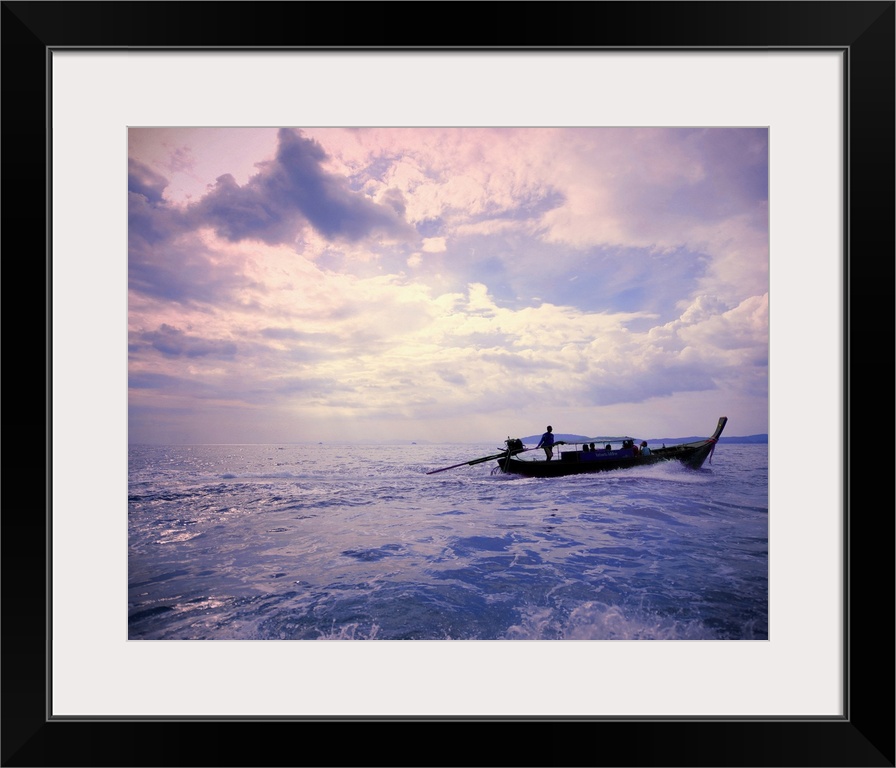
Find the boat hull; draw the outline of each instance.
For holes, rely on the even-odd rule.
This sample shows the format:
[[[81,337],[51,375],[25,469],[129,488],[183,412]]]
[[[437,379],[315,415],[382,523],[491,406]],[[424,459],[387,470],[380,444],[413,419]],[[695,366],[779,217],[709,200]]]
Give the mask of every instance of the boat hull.
[[[579,450],[561,452],[558,458],[550,461],[542,460],[525,460],[512,455],[497,458],[497,464],[502,472],[532,477],[555,477],[617,470],[651,465],[668,461],[676,461],[692,469],[700,469],[714,449],[727,421],[727,417],[721,417],[714,435],[704,440],[669,447],[651,449],[650,455],[636,455],[631,451],[620,450],[594,454]]]

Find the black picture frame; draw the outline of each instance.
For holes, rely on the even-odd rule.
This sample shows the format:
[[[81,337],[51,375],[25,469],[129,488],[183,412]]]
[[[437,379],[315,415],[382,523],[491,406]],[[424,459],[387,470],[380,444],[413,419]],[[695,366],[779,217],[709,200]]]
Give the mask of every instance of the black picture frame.
[[[3,511],[2,564],[2,766],[8,766],[539,765],[691,766],[894,766],[894,507],[891,460],[878,460],[893,420],[881,421],[881,409],[890,414],[894,313],[894,2],[555,2],[551,3],[81,2],[2,2],[2,213],[8,314],[4,332],[6,414],[42,414],[21,423],[8,417],[7,502]],[[846,443],[841,464],[820,455],[820,471],[844,473],[844,713],[842,717],[673,718],[323,718],[75,718],[60,720],[48,716],[49,510],[51,349],[48,112],[50,51],[57,49],[143,48],[232,49],[244,48],[421,49],[702,49],[842,50],[846,83],[844,205],[844,409]],[[423,725],[520,725],[511,733],[482,729],[482,738],[451,738],[447,730],[430,742],[418,739]],[[42,312],[24,304],[24,285],[44,287]],[[45,349],[40,376],[22,362],[34,358],[36,345]],[[381,739],[399,724],[409,725],[401,741]],[[379,726],[360,739],[351,732],[361,725]],[[322,726],[340,727],[333,742]],[[842,414],[818,414],[833,425]],[[807,451],[811,447],[790,445],[782,450]],[[30,488],[43,489],[32,502]],[[35,478],[23,488],[20,476]]]

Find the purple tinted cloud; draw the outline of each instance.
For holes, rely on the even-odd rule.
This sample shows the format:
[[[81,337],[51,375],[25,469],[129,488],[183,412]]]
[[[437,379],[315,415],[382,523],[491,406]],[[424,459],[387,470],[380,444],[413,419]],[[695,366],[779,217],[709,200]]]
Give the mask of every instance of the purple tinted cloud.
[[[271,244],[292,242],[302,227],[308,224],[327,239],[354,241],[376,234],[400,238],[413,236],[413,230],[402,218],[404,202],[397,190],[388,196],[386,205],[381,205],[352,190],[344,177],[328,173],[322,168],[328,157],[318,142],[303,137],[299,131],[281,128],[278,135],[279,144],[275,159],[259,165],[260,171],[241,187],[230,174],[219,177],[211,191],[189,210],[194,222],[214,227],[218,235],[232,241],[255,239]]]
[[[168,185],[168,180],[140,162],[130,159],[128,177],[129,239],[131,247],[143,244],[153,245],[170,239],[184,231],[186,224],[182,213],[179,209],[169,206],[163,197],[164,190]]]
[[[133,159],[129,159],[128,176],[128,191],[145,198],[150,205],[157,205],[163,202],[163,193],[168,184],[168,180],[145,165]]]
[[[455,423],[457,412],[511,418],[573,403],[582,405],[582,426],[624,412],[639,419],[643,401],[682,396],[685,404],[726,403],[733,398],[755,397],[760,431],[767,405],[766,310],[768,144],[765,130],[564,131],[555,136],[521,132],[512,147],[501,133],[363,131],[267,130],[208,135],[196,145],[195,166],[184,148],[193,134],[135,136],[129,169],[130,233],[129,249],[132,428],[181,440],[207,421],[214,440],[225,423],[239,440],[296,427],[359,434],[380,415]],[[161,429],[162,412],[146,411],[157,390],[171,405],[193,404]],[[517,404],[508,416],[508,385]]]
[[[229,358],[234,357],[238,349],[233,342],[229,341],[210,339],[189,335],[183,331],[163,323],[157,330],[140,334],[139,338],[144,344],[148,344],[167,357],[183,357],[194,358],[207,356]]]
[[[299,131],[284,129],[279,132],[279,145],[275,160],[257,165],[260,171],[241,187],[230,173],[219,177],[210,191],[197,202],[184,208],[168,203],[163,196],[169,180],[146,165],[131,158],[128,173],[129,207],[129,266],[130,288],[140,293],[185,303],[193,301],[226,301],[233,291],[246,286],[241,265],[210,257],[205,246],[195,237],[183,237],[205,226],[231,242],[254,239],[272,245],[293,242],[302,228],[310,225],[327,239],[353,241],[376,235],[401,238],[415,237],[414,229],[403,220],[405,200],[398,190],[388,190],[381,205],[350,188],[347,179],[325,172],[322,165],[328,157],[317,142],[303,138]]]
[[[153,244],[132,231],[129,253],[129,288],[142,295],[186,305],[194,303],[224,303],[237,301],[236,295],[238,291],[254,284],[244,276],[242,260],[235,258],[230,260],[216,259],[198,239],[189,237],[179,241]]]

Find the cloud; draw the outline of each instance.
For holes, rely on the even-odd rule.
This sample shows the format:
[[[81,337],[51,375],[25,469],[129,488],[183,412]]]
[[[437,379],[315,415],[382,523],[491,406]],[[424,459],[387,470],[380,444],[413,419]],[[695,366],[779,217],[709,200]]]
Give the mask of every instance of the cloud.
[[[425,238],[421,246],[423,251],[429,253],[444,253],[447,249],[445,237],[439,237],[437,238]]]
[[[220,237],[231,242],[255,240],[271,245],[293,243],[304,228],[310,226],[326,240],[356,242],[369,237],[403,240],[416,239],[416,232],[402,217],[405,207],[402,193],[395,188],[381,191],[382,204],[352,189],[346,179],[323,170],[327,157],[318,142],[302,137],[298,131],[283,128],[278,135],[279,143],[275,159],[258,163],[258,172],[240,185],[232,174],[221,174],[197,202],[180,205],[169,203],[164,196],[169,180],[137,159],[129,158],[129,236],[133,251],[145,244],[153,246],[208,226]]]
[[[154,245],[176,236],[187,229],[188,225],[179,209],[170,207],[164,199],[163,193],[168,184],[167,179],[138,161],[130,158],[128,180],[129,242],[133,248],[143,245]]]
[[[228,173],[217,178],[214,188],[189,210],[198,224],[212,226],[220,237],[233,241],[255,239],[269,244],[290,243],[307,223],[327,239],[354,242],[374,235],[389,238],[406,239],[414,237],[414,230],[401,217],[404,208],[401,192],[394,190],[384,193],[385,204],[381,204],[350,188],[345,178],[323,170],[327,156],[320,144],[292,129],[281,129],[278,134],[279,146],[274,160],[259,164],[260,171],[242,186]]]
[[[473,428],[505,435],[508,421],[557,421],[552,414],[578,414],[575,432],[626,432],[658,412],[674,435],[676,419],[695,430],[694,416],[735,401],[762,428],[767,417],[768,296],[767,145],[763,132],[605,129],[315,129],[260,132],[255,164],[234,155],[232,172],[217,173],[201,194],[175,201],[163,169],[226,168],[219,154],[253,144],[246,130],[205,147],[194,132],[188,144],[167,133],[167,154],[153,149],[151,132],[135,143],[129,170],[129,361],[133,428],[183,435],[183,428],[218,435],[233,431],[237,440],[274,439],[272,435],[383,434],[416,438],[424,428],[467,441]]]
[[[168,183],[166,178],[157,173],[147,166],[133,159],[129,159],[128,174],[128,191],[141,196],[151,205],[157,205],[163,202],[163,192]]]
[[[145,299],[154,299],[185,304],[230,304],[238,301],[240,292],[252,286],[254,282],[246,269],[246,255],[235,254],[210,246],[199,234],[187,234],[175,239],[170,239],[162,243],[149,243],[139,238],[132,237],[129,253],[129,286],[131,293],[131,305],[136,310]]]
[[[210,356],[220,358],[234,358],[238,347],[230,340],[211,340],[189,335],[182,330],[163,323],[157,330],[140,334],[138,342],[150,345],[167,357],[185,357],[190,358]]]

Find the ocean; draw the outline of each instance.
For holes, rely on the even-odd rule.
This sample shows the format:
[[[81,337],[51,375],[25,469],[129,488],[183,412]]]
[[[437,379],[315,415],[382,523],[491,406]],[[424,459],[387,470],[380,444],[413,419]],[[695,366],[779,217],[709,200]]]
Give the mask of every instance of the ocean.
[[[702,469],[692,471],[672,461],[647,467],[552,479],[533,479],[493,473],[494,461],[427,474],[431,470],[497,453],[500,444],[374,445],[328,444],[130,446],[129,451],[128,548],[128,636],[129,640],[768,640],[768,445],[722,443]]]

